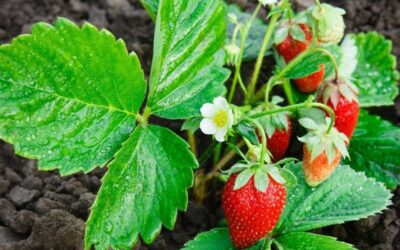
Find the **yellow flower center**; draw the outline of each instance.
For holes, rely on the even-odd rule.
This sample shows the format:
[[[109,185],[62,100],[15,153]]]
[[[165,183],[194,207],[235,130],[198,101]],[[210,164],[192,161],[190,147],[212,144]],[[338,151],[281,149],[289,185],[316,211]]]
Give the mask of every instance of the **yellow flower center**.
[[[223,128],[227,126],[228,122],[228,113],[224,110],[220,110],[216,112],[213,118],[213,121],[215,125],[219,128]]]

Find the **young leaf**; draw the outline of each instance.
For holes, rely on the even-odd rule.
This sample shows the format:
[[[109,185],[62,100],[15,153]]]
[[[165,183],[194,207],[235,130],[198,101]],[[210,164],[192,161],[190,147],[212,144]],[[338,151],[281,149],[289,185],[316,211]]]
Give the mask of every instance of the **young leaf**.
[[[85,238],[85,246],[87,250],[93,245],[98,249],[126,249],[133,246],[139,235],[147,243],[151,243],[161,229],[162,224],[169,229],[173,228],[178,210],[186,210],[188,200],[187,188],[192,186],[193,178],[193,173],[192,169],[196,167],[197,163],[186,142],[168,129],[157,126],[149,126],[145,128],[137,127],[134,132],[116,155],[114,160],[109,167],[87,223]]]
[[[358,64],[353,76],[356,80],[354,83],[358,87],[360,92],[359,96],[360,106],[363,107],[393,105],[393,101],[399,93],[399,90],[397,85],[399,78],[399,73],[396,69],[396,56],[391,55],[392,49],[392,42],[375,32],[365,33],[367,34],[362,33],[355,35],[356,43],[358,50]]]
[[[259,18],[255,18],[253,23],[250,27],[243,54],[243,61],[250,61],[256,59],[258,56],[266,30],[267,30],[267,26],[264,21]],[[227,9],[227,13],[233,13],[238,17],[238,21],[244,24],[251,18],[251,14],[245,12],[241,10],[239,6],[235,4],[231,5],[228,5]],[[227,20],[227,27],[226,42],[228,45],[231,41],[235,27],[236,26]],[[239,47],[240,45],[240,37],[239,35],[236,42]],[[272,44],[268,45],[271,46]]]
[[[383,120],[379,117],[371,115],[364,111],[360,115],[356,130],[350,142],[349,152],[352,160],[346,162],[353,168],[358,171],[364,171],[368,177],[372,177],[379,181],[384,182],[387,187],[394,190],[400,183],[400,128],[393,125],[390,122]]]
[[[88,172],[97,166],[104,166],[119,149],[134,128],[136,115],[144,98],[146,85],[138,57],[134,53],[128,54],[124,43],[120,40],[116,41],[112,34],[105,30],[100,31],[88,23],[84,24],[81,28],[66,19],[59,19],[54,27],[44,23],[40,23],[33,26],[31,35],[23,35],[15,39],[12,44],[0,46],[0,138],[14,144],[16,152],[23,156],[39,160],[39,169],[44,170],[59,169],[62,175],[70,174],[80,171]]]
[[[224,63],[224,53],[221,49],[224,43],[225,33],[225,8],[221,0],[210,1],[206,0],[194,1],[172,0],[162,0],[157,19],[153,62],[150,79],[150,91],[148,105],[153,113],[161,117],[172,119],[178,119],[189,118],[200,114],[200,109],[203,104],[211,101],[217,96],[223,95],[225,91],[224,83],[229,75],[229,70],[222,67]]]
[[[364,174],[356,172],[348,166],[339,166],[331,177],[317,188],[311,188],[306,184],[301,164],[291,164],[286,167],[297,176],[298,182],[297,186],[288,187],[288,197],[287,202],[279,223],[274,230],[275,235],[285,234],[291,232],[305,231],[340,223],[347,221],[357,220],[374,214],[386,208],[390,203],[391,193],[380,183],[376,182],[372,179],[367,178]]]
[[[346,243],[337,241],[336,239],[332,237],[319,235],[311,233],[301,232],[294,232],[296,233],[291,233],[280,236],[275,240],[275,244],[277,245],[279,250],[356,250],[351,245]]]
[[[307,76],[320,70],[321,65],[329,62],[329,57],[325,54],[319,51],[314,52],[308,55],[303,59],[295,66],[285,74],[285,77],[292,79],[298,79]]]
[[[195,117],[190,119],[189,119],[185,121],[182,125],[181,130],[184,131],[184,130],[189,131],[193,133],[194,133],[199,129],[202,118],[200,117]]]

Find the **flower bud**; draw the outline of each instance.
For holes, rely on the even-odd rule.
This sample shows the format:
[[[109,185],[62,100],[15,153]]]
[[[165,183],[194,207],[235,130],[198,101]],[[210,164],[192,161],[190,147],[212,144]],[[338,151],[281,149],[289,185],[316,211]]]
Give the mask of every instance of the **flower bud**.
[[[240,52],[240,48],[235,44],[232,43],[225,46],[225,50],[227,55],[227,63],[231,65],[235,65],[238,63]]]

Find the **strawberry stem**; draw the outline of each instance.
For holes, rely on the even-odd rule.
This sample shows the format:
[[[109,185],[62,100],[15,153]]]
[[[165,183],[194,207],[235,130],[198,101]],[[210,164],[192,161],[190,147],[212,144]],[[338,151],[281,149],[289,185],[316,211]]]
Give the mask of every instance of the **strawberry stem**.
[[[247,119],[254,119],[269,115],[270,115],[282,112],[291,112],[304,108],[313,108],[311,107],[323,109],[324,111],[328,113],[331,119],[330,124],[327,130],[327,134],[329,134],[331,130],[334,125],[335,118],[335,114],[333,110],[328,106],[324,104],[320,103],[317,103],[306,102],[298,104],[297,104],[284,107],[271,110],[269,110],[254,114],[249,116]]]
[[[256,8],[251,17],[245,25],[244,28],[241,32],[240,50],[237,64],[235,66],[235,71],[234,76],[228,98],[228,102],[232,102],[236,89],[237,84],[239,81],[240,86],[245,94],[246,96],[247,94],[247,90],[245,86],[241,77],[241,67],[243,59],[244,49],[246,44],[246,40],[251,26],[259,12],[263,4],[259,3]],[[236,45],[236,37],[234,36],[234,41]],[[238,28],[239,26],[235,27]],[[235,30],[237,33],[236,29]]]
[[[249,103],[250,99],[253,98],[253,97],[261,68],[265,54],[273,34],[277,22],[281,14],[281,13],[278,12],[273,15],[272,16],[263,40],[261,48],[256,62],[254,70],[248,89],[246,97],[246,103]]]
[[[335,80],[338,80],[339,76],[339,69],[336,58],[335,58],[331,52],[323,48],[317,48],[316,51],[319,51],[327,55],[329,58],[334,67],[335,73]]]
[[[264,129],[260,124],[260,123],[252,119],[246,118],[244,119],[254,124],[258,130],[260,134],[261,138],[262,148],[261,147],[260,164],[262,166],[264,166],[266,154],[267,152],[267,147],[266,142],[267,144],[266,134]]]

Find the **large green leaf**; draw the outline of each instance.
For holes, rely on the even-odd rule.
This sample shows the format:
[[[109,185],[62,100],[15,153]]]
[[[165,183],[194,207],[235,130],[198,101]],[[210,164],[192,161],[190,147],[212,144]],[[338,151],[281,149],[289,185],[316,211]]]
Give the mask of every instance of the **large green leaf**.
[[[263,39],[264,39],[264,35],[267,29],[267,26],[265,22],[259,18],[255,18],[254,21],[250,27],[243,54],[243,61],[249,61],[253,60],[257,58],[262,45]],[[237,17],[239,22],[246,23],[250,19],[252,15],[241,10],[239,6],[235,4],[231,5],[228,5],[227,12],[235,14]],[[230,43],[235,29],[235,24],[230,23],[227,16],[227,26],[226,43],[228,44]],[[240,37],[239,35],[236,42],[240,48]],[[269,46],[273,45],[271,43]]]
[[[232,243],[230,239],[229,233],[227,228],[218,228],[205,232],[201,233],[195,237],[196,238],[188,242],[187,242],[182,250],[234,250],[235,248]],[[258,241],[258,243],[251,247],[245,250],[267,250],[265,240]]]
[[[218,228],[205,232],[201,233],[195,237],[196,238],[188,242],[187,242],[182,250],[233,250],[235,249],[230,239],[229,233],[227,228]]]
[[[396,70],[396,56],[391,55],[392,49],[392,42],[375,32],[365,33],[367,34],[362,33],[355,35],[356,43],[358,50],[358,64],[353,76],[356,79],[354,83],[358,86],[360,93],[359,98],[361,107],[364,107],[390,105],[394,104],[393,101],[399,92],[398,86],[399,74]]]
[[[33,26],[31,35],[23,35],[14,40],[12,44],[0,46],[0,138],[14,144],[16,152],[23,156],[39,160],[39,168],[43,170],[60,169],[60,173],[64,175],[80,171],[88,172],[97,166],[103,166],[111,159],[128,137],[135,124],[135,116],[141,106],[145,93],[145,82],[138,58],[135,54],[128,54],[124,43],[120,40],[116,41],[112,34],[105,30],[100,31],[91,25],[86,23],[80,28],[66,19],[59,19],[54,26],[42,23]]]
[[[350,143],[349,152],[352,160],[347,162],[353,168],[358,171],[364,171],[367,175],[385,183],[388,188],[395,189],[398,184],[400,184],[400,128],[393,125],[389,122],[381,119],[380,117],[369,115],[364,110],[360,115],[356,130]]]
[[[279,250],[350,250],[355,249],[349,244],[342,242],[337,241],[336,239],[332,237],[303,232],[297,232],[293,233],[286,234],[281,236],[276,239],[275,243],[278,247]]]
[[[345,222],[367,217],[381,211],[389,205],[391,196],[390,192],[380,183],[368,178],[362,173],[358,173],[347,166],[339,166],[331,177],[317,188],[312,188],[307,185],[304,179],[301,164],[293,164],[288,167],[297,177],[299,183],[295,186],[288,187],[288,197],[286,205],[280,221],[274,231],[274,235],[279,235],[291,232],[306,231],[326,226]]]
[[[149,126],[144,128],[139,126],[130,137],[117,154],[114,161],[110,165],[88,220],[85,238],[85,245],[88,250],[92,244],[98,249],[127,249],[134,244],[140,235],[146,243],[151,243],[159,232],[162,224],[169,229],[173,228],[178,210],[185,210],[187,206],[188,195],[186,189],[192,185],[193,179],[193,169],[198,165],[186,142],[168,129],[156,126]]]
[[[157,12],[159,3],[159,0],[140,0],[140,1],[147,11],[152,19],[155,20],[157,16]]]
[[[150,92],[148,105],[153,113],[162,117],[173,119],[189,118],[200,114],[200,108],[204,103],[212,101],[216,96],[223,95],[225,91],[224,83],[229,75],[229,70],[223,68],[224,60],[224,54],[221,50],[225,39],[225,7],[221,0],[212,1],[206,0],[193,1],[173,0],[162,0],[157,19],[153,62],[150,80]]]

